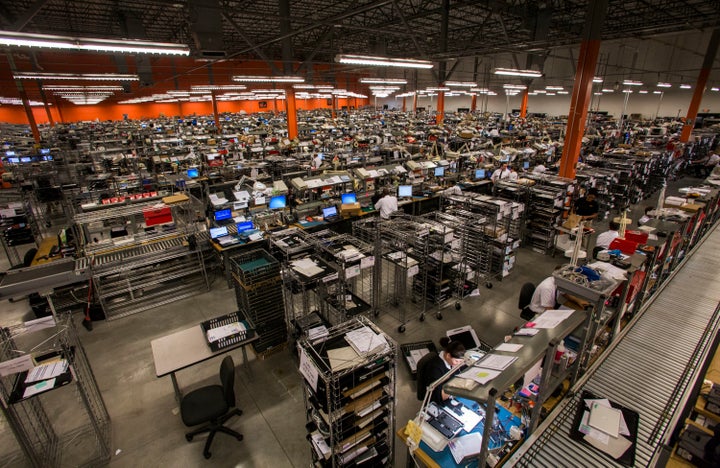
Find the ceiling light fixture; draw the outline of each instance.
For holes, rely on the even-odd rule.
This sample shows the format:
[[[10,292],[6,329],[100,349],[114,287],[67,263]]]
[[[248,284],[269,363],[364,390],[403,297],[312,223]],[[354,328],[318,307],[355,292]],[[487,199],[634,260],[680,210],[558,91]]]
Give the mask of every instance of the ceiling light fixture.
[[[107,86],[101,85],[96,86],[94,85],[87,86],[77,85],[42,85],[43,90],[50,91],[64,91],[69,92],[76,91],[80,92],[87,91],[95,91],[99,92],[108,91],[123,91],[124,88],[121,86],[105,85]]]
[[[524,70],[504,68],[496,68],[493,74],[499,75],[516,76],[527,77],[538,78],[543,76],[542,72],[533,70]]]
[[[592,81],[595,83],[601,83],[603,82],[603,78],[601,77],[596,77],[598,76],[594,77]]]
[[[678,87],[681,89],[691,89],[692,87],[691,85],[687,84],[682,84]]]
[[[201,91],[205,92],[210,91],[225,91],[240,90],[244,90],[248,87],[244,85],[213,85],[207,84],[209,85],[195,85],[191,86],[191,90],[196,91]]]
[[[425,89],[430,92],[443,92],[450,91],[450,88],[446,87],[429,87]]]
[[[653,94],[661,94],[664,92],[662,91],[655,90],[654,92],[653,90]]]
[[[91,81],[139,81],[139,76],[135,74],[83,74],[61,73],[27,72],[15,72],[13,76],[14,79],[25,79],[48,80],[71,80],[80,81],[84,80]]]
[[[433,68],[433,63],[426,60],[407,59],[397,58],[391,58],[375,56],[351,55],[339,54],[334,57],[336,62],[345,64],[364,65],[383,66],[405,68],[412,68],[429,69]]]
[[[601,91],[604,93],[613,93],[614,91],[613,89],[609,88],[603,88]]]
[[[407,80],[403,79],[378,78],[361,78],[358,82],[365,84],[378,84],[383,85],[381,84],[394,85],[403,85],[407,84]]]
[[[555,91],[560,91],[564,90],[564,87],[562,86],[553,86],[549,85],[545,87],[546,90]]]
[[[566,95],[570,93],[567,91],[557,91],[557,94],[560,95]]]
[[[669,88],[673,86],[672,85],[671,83],[663,82],[658,82],[656,86],[659,87],[665,88]]]
[[[60,49],[81,51],[96,52],[128,53],[137,54],[142,53],[151,54],[174,55],[189,56],[189,48],[181,44],[152,42],[133,40],[116,40],[74,37],[4,31],[0,31],[0,45],[16,47],[31,47]]]
[[[506,89],[511,89],[522,90],[527,89],[527,86],[523,85],[509,84],[503,84],[503,88]]]
[[[632,94],[633,92],[632,90],[628,89],[623,89],[622,92],[628,94]]]
[[[641,94],[648,94],[648,91],[643,89],[638,91],[640,95]]]
[[[305,79],[301,77],[295,76],[233,76],[231,81],[242,82],[249,82],[280,83],[304,83]]]
[[[720,88],[718,87],[713,87],[712,86],[711,91],[716,91],[714,92],[720,91]]]
[[[622,84],[626,86],[642,86],[643,84],[644,83],[640,81],[628,80],[624,80]]]
[[[467,81],[446,81],[443,85],[447,87],[462,87],[473,88],[477,86],[477,82]]]

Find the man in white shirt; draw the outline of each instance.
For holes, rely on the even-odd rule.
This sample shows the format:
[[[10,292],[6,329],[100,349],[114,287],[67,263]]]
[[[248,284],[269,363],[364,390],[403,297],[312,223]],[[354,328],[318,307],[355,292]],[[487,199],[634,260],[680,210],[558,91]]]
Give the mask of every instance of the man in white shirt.
[[[550,275],[537,286],[534,292],[530,303],[528,307],[536,314],[540,314],[547,310],[555,309],[557,301],[557,290],[554,277]]]
[[[618,222],[612,221],[609,224],[609,230],[599,234],[596,240],[596,247],[601,247],[604,249],[608,249],[613,240],[619,236],[619,232],[618,231],[620,227]]]
[[[457,183],[454,185],[449,187],[445,189],[442,193],[445,195],[462,195],[462,190]]]
[[[510,170],[510,174],[508,178],[509,181],[513,182],[517,182],[518,178],[518,174],[514,167],[511,167]]]
[[[508,163],[502,163],[501,167],[493,172],[491,179],[494,185],[499,180],[509,180],[511,172],[508,168]]]
[[[395,196],[390,194],[389,190],[386,188],[382,192],[383,196],[374,205],[375,209],[379,211],[379,214],[382,219],[389,219],[391,214],[396,211],[398,211],[398,201]]]
[[[312,161],[312,168],[314,169],[318,169],[321,167],[323,160],[322,161],[322,157],[319,153],[315,155]]]
[[[708,159],[705,163],[705,170],[706,176],[710,175],[710,174],[720,161],[720,156],[716,153],[714,153],[710,155]]]
[[[542,174],[546,172],[547,170],[547,168],[541,163],[534,167],[532,172],[536,174]]]

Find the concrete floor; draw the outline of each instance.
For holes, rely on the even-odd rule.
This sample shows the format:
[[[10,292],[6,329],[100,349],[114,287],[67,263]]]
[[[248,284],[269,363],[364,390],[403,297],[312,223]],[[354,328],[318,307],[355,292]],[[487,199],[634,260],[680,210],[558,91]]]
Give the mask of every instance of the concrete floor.
[[[249,349],[250,362],[242,365],[242,354],[238,349],[230,353],[238,366],[236,374],[236,397],[243,416],[229,420],[228,426],[246,435],[242,442],[219,433],[212,445],[212,459],[204,460],[202,453],[205,436],[198,437],[191,443],[186,442],[184,435],[188,430],[181,421],[170,378],[156,378],[150,344],[151,340],[236,309],[234,291],[216,274],[211,291],[204,294],[111,322],[95,321],[93,331],[79,330],[112,422],[112,457],[110,465],[114,467],[161,466],[186,467],[204,466],[241,467],[307,467],[311,464],[310,446],[306,439],[304,407],[301,380],[293,353],[287,349],[263,360],[255,358]],[[443,320],[438,320],[430,313],[424,321],[410,320],[403,334],[397,332],[399,323],[393,315],[381,313],[377,320],[381,328],[400,344],[426,340],[437,341],[446,330],[471,324],[480,339],[493,347],[517,326],[522,324],[517,307],[517,295],[521,285],[528,281],[536,284],[550,274],[556,264],[566,262],[564,258],[541,255],[526,248],[519,248],[515,269],[502,282],[494,281],[492,290],[481,287],[480,296],[463,299],[461,311],[451,307],[443,309]],[[405,363],[397,361],[396,430],[414,417],[420,405],[415,396],[415,384]],[[179,386],[185,391],[204,385],[217,383],[220,359],[216,358],[179,372]],[[11,303],[3,300],[0,304],[3,325],[17,323],[29,310],[26,301]],[[405,466],[406,450],[395,440],[395,466]],[[12,435],[2,421],[0,437],[6,440]],[[688,178],[672,186],[687,186],[701,180]],[[604,231],[608,222],[597,222],[597,232]],[[654,199],[641,205],[654,204]],[[639,206],[632,215],[642,210]]]

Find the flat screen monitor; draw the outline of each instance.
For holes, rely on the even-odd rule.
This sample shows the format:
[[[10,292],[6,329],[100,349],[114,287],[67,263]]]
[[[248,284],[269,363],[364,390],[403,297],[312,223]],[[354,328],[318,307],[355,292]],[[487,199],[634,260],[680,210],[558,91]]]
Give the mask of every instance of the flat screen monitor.
[[[197,168],[191,168],[187,170],[187,176],[190,178],[195,178],[199,177],[199,169]]]
[[[523,161],[523,168],[527,170],[530,166],[530,162],[529,161],[525,161],[524,163]]]
[[[412,197],[412,185],[402,185],[398,186],[398,196],[401,197]]]
[[[50,149],[48,148],[44,148],[40,149],[40,154],[43,155],[49,155],[50,153]]]
[[[16,157],[11,157],[7,159],[9,163],[13,163],[18,164],[20,162],[20,158]]]
[[[272,209],[282,209],[286,208],[286,196],[284,195],[278,195],[270,198],[269,204],[269,208]]]
[[[486,175],[486,173],[485,169],[476,169],[475,172],[475,179],[479,180],[484,179],[485,179]]]
[[[46,155],[41,158],[45,161],[51,161],[53,160],[53,156],[51,155]]]
[[[446,331],[446,336],[452,341],[457,341],[461,342],[464,346],[466,350],[469,349],[476,348],[480,346],[480,342],[473,328],[470,325]]]
[[[228,235],[228,228],[225,226],[221,227],[213,228],[210,229],[210,233],[211,239],[215,239],[219,237],[226,236]]]
[[[333,205],[322,209],[323,213],[323,218],[325,219],[337,217],[338,213],[337,211],[337,207]]]
[[[342,203],[343,204],[352,204],[357,203],[357,198],[355,193],[345,193],[341,195]]]
[[[31,158],[29,157],[21,157],[20,160],[20,162],[25,163],[29,163],[31,162]]]
[[[230,209],[225,209],[221,210],[215,211],[214,216],[215,221],[220,221],[230,219],[232,216],[232,210]]]
[[[241,233],[245,231],[254,229],[254,225],[252,221],[247,221],[243,222],[237,223],[237,233]]]
[[[439,166],[434,169],[434,173],[435,177],[444,177],[445,169],[443,166]]]
[[[9,157],[17,155],[15,151],[7,151],[6,150],[5,155]]]

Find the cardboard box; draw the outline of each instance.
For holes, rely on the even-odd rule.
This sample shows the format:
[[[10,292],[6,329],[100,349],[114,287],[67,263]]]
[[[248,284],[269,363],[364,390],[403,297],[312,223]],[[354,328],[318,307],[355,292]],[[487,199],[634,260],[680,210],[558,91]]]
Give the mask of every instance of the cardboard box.
[[[351,204],[342,204],[340,208],[340,214],[344,217],[359,216],[362,212],[360,203],[356,202]]]
[[[174,194],[176,195],[169,196],[162,198],[162,202],[166,204],[167,205],[172,205],[172,204],[184,202],[189,200],[188,196],[183,194]]]

